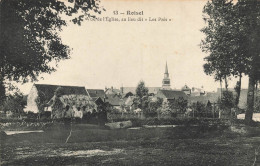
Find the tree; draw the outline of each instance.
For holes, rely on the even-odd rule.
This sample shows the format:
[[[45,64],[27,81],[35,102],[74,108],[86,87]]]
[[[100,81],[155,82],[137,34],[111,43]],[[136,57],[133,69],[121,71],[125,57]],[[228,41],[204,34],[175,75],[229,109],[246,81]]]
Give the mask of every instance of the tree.
[[[141,109],[142,109],[144,114],[147,116],[154,116],[156,115],[156,111],[155,111],[150,107],[150,103],[152,102],[149,98],[148,96],[145,96],[140,100],[141,104]]]
[[[158,116],[159,119],[159,113],[163,110],[161,110],[163,102],[163,99],[158,97],[157,97],[155,101],[150,101],[149,104],[149,109],[151,114],[157,114]]]
[[[201,48],[203,52],[210,53],[210,55],[205,58],[206,62],[208,63],[204,64],[204,72],[208,75],[214,75],[216,81],[220,81],[222,84],[222,80],[224,80],[226,89],[228,88],[228,79],[231,75],[231,69],[232,61],[230,61],[232,54],[233,50],[232,46],[234,42],[229,42],[232,37],[232,32],[229,25],[233,22],[232,13],[233,15],[232,5],[231,1],[224,0],[208,2],[205,6],[203,10],[204,16],[204,20],[207,26],[201,30],[206,36],[204,40],[202,40],[201,44]]]
[[[140,101],[140,99],[136,97],[133,99],[133,103],[134,109],[141,108]]]
[[[144,105],[148,98],[148,89],[149,88],[145,87],[145,85],[144,81],[140,81],[136,89],[136,98],[137,96],[136,101],[137,99],[136,103],[139,103],[139,108],[143,109],[145,108]]]
[[[161,108],[161,113],[167,115],[174,113],[176,113],[175,110],[170,107],[170,102],[166,100],[163,100]]]
[[[181,97],[177,99],[176,102],[178,108],[183,114],[185,112],[188,105],[188,101],[186,100],[182,97]]]
[[[255,96],[254,92],[255,90],[255,86],[260,78],[260,1],[256,0],[247,1],[245,0],[240,0],[237,2],[237,6],[239,13],[240,23],[239,21],[241,35],[245,36],[245,40],[240,44],[243,46],[245,54],[248,60],[248,64],[247,65],[249,66],[250,70],[248,70],[246,74],[248,74],[249,78],[248,92],[247,97],[247,108],[245,116],[245,120],[246,124],[251,124],[253,114],[254,110],[254,100]]]
[[[10,111],[11,112],[14,114],[18,115],[19,117],[23,112],[24,107],[25,109],[26,104],[26,100],[24,100],[24,98],[23,94],[19,92],[15,92],[13,95],[8,95],[7,99],[5,100],[3,104],[3,108],[4,112]]]
[[[239,77],[239,80],[235,88],[237,93],[235,105],[238,105],[240,95],[242,74],[249,75],[249,81],[247,102],[246,123],[249,124],[252,119],[252,115],[254,107],[254,86],[259,79],[260,75],[260,23],[259,19],[260,13],[260,2],[256,0],[240,0],[236,3],[230,0],[210,0],[205,6],[203,12],[205,14],[204,19],[207,24],[207,26],[201,30],[207,36],[201,43],[201,47],[203,52],[209,53],[209,56],[204,59],[208,62],[204,66],[204,70],[206,74],[215,76],[215,80],[220,80],[221,83],[224,78],[226,86],[226,91],[228,86],[227,82],[227,78],[231,76]]]
[[[99,6],[98,1],[94,0],[68,0],[68,2],[60,0],[1,0],[0,3],[0,49],[0,102],[4,100],[5,96],[6,81],[26,82],[30,80],[34,81],[42,73],[50,73],[56,70],[59,61],[69,58],[70,50],[68,46],[62,43],[59,33],[65,25],[69,25],[65,17],[69,17],[74,24],[80,25],[84,18],[96,16],[88,14],[90,10],[97,13],[101,13]]]
[[[145,82],[144,81],[140,81],[136,89],[136,96],[141,99],[142,98],[145,96],[148,96],[148,89],[149,88],[145,87]]]
[[[204,64],[204,72],[208,75],[214,75],[216,81],[220,81],[221,86],[224,79],[225,83],[225,87],[228,91],[228,77],[234,76],[235,77],[240,77],[235,88],[237,94],[236,101],[236,105],[238,105],[240,95],[241,87],[241,83],[242,73],[246,74],[249,69],[247,63],[248,65],[248,60],[245,54],[245,47],[241,45],[247,36],[241,35],[241,31],[239,25],[240,18],[239,17],[239,11],[236,5],[230,0],[212,0],[205,5],[203,12],[205,14],[203,18],[207,25],[206,27],[201,30],[207,37],[201,42],[201,47],[203,52],[210,53],[210,55],[205,58],[206,62],[208,63]]]
[[[212,103],[208,100],[208,101],[206,105],[206,115],[208,118],[208,112],[211,112],[212,110]],[[214,114],[214,113],[213,112],[213,114]]]
[[[200,102],[195,102],[197,103],[192,103],[191,107],[193,111],[194,109],[196,113],[196,116],[201,117],[202,117],[205,112],[206,106],[204,103]]]
[[[224,91],[223,94],[222,99],[221,97],[218,103],[221,105],[219,105],[220,109],[225,110],[229,110],[230,112],[231,108],[233,108],[235,106],[235,102],[234,97],[232,92],[228,91]]]

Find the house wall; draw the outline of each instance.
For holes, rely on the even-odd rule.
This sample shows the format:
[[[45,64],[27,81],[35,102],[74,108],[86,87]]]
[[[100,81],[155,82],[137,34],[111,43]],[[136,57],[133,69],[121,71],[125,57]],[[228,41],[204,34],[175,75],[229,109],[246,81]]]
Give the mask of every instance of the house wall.
[[[28,93],[27,102],[27,106],[25,110],[26,112],[30,112],[29,111],[34,113],[38,113],[39,111],[38,107],[36,103],[36,100],[38,96],[38,92],[35,86],[33,85],[31,90],[30,91],[29,95]]]
[[[158,91],[156,95],[156,97],[163,98],[161,99],[166,99],[166,98],[161,91]]]

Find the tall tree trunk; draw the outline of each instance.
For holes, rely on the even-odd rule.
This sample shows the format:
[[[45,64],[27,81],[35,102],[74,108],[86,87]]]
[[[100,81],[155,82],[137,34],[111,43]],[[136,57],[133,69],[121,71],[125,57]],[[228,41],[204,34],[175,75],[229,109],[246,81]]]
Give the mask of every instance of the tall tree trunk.
[[[247,108],[245,116],[245,123],[246,125],[250,125],[252,121],[253,114],[254,108],[254,91],[255,83],[255,79],[253,74],[250,74],[249,77],[248,91],[247,98]]]
[[[254,99],[255,104],[255,106],[258,98],[258,80],[256,80],[255,85],[255,101]]]
[[[228,83],[226,75],[224,79],[225,81],[225,88],[227,92],[228,90]]]
[[[4,82],[4,78],[1,73],[0,78],[0,106],[4,101],[6,96],[6,92]]]
[[[222,98],[222,79],[220,79],[220,98]]]
[[[241,89],[242,74],[241,72],[239,76],[239,82],[238,80],[237,84],[235,88],[237,95],[236,94],[235,104],[237,108],[238,106],[240,97]]]

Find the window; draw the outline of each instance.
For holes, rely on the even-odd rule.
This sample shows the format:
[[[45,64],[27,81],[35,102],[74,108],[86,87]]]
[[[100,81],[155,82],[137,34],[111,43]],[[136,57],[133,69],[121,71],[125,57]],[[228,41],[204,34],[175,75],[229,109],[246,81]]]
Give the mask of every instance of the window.
[[[170,84],[170,81],[164,81],[164,84]]]
[[[69,110],[69,106],[67,104],[66,109],[67,112]]]

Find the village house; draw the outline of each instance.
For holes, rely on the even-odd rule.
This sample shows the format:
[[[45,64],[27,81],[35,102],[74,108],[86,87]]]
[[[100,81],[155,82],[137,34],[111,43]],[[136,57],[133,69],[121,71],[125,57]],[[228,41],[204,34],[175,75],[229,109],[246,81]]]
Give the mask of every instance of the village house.
[[[124,98],[124,105],[128,110],[132,110],[134,102],[134,100],[135,96],[128,96],[128,98]]]
[[[121,109],[121,105],[124,103],[123,99],[120,98],[119,95],[113,94],[107,94],[106,97],[106,102],[108,102],[112,107],[120,110]]]
[[[105,103],[105,99],[103,99],[99,97],[91,97],[93,101],[94,101],[97,106],[100,106],[104,104]]]
[[[117,89],[112,86],[111,88],[106,88],[105,86],[105,94],[108,95],[121,95],[121,93],[120,89]]]
[[[181,90],[187,95],[190,96],[191,94],[191,89],[185,84],[182,88]]]
[[[25,112],[29,112],[38,113],[42,111],[51,111],[47,104],[53,97],[57,88],[62,88],[62,94],[65,95],[81,95],[88,96],[87,91],[86,93],[85,87],[73,86],[62,86],[58,85],[40,84],[34,84],[31,89],[28,95],[27,100],[27,107],[25,108]]]
[[[106,95],[104,90],[102,89],[87,89],[87,92],[90,97],[96,100],[98,98],[102,99],[104,101]]]
[[[221,97],[221,93],[226,90],[224,89],[219,88],[218,87],[217,92],[208,92],[203,95],[191,96],[189,98],[189,102],[192,103],[201,102],[199,103],[207,104],[209,102],[213,104],[217,104],[218,103],[218,99]],[[246,89],[241,89],[239,101],[238,106],[240,109],[244,109],[245,110],[247,106],[247,94],[248,90]],[[236,95],[236,93],[234,89],[234,88],[229,88],[228,91],[232,92],[235,98]],[[257,97],[260,97],[260,92],[259,90],[256,94]]]
[[[205,104],[207,104],[209,102],[213,104],[213,103],[217,103],[218,102],[218,98],[220,97],[217,93],[213,92],[206,92],[208,93],[204,95],[194,96],[190,96],[189,98],[189,102],[190,104],[199,102]]]
[[[87,113],[92,113],[97,110],[97,106],[88,95],[83,95],[71,94],[67,94],[69,95],[64,95],[58,96],[54,95],[53,97],[47,104],[51,111],[51,113],[52,119],[67,118],[83,118],[83,116],[89,114]]]
[[[162,86],[160,87],[147,87],[149,96],[156,96],[158,92],[162,93],[159,91],[164,90],[168,90],[172,91],[171,86],[171,82],[168,70],[167,62],[166,61],[164,76],[162,80]],[[121,92],[125,94],[129,93],[130,92],[135,95],[136,93],[136,87],[121,87]]]
[[[247,97],[248,89],[241,89],[240,94],[239,102],[238,107],[241,109],[246,109],[247,105]],[[224,89],[218,88],[216,93],[217,93],[220,98],[222,92],[226,90]],[[235,97],[236,95],[236,93],[234,88],[228,88],[228,91],[232,92]],[[259,98],[260,96],[260,91],[259,89],[256,93],[255,91],[255,96]]]
[[[131,92],[127,92],[129,93],[123,94],[122,98],[124,99],[128,99],[127,98],[135,95]]]
[[[134,95],[136,94],[136,87],[121,87],[121,92],[122,94],[126,94],[130,93]],[[160,87],[147,87],[149,95],[153,95],[157,94],[157,92],[162,88]]]
[[[188,96],[182,91],[174,90],[168,90],[163,89],[159,90],[156,96],[156,97],[161,98],[165,101],[170,101],[168,102],[179,99],[180,98],[184,98],[182,99],[188,100]]]
[[[206,94],[206,93],[203,86],[201,86],[201,88],[192,87],[191,90],[191,92],[190,96],[202,96]]]

